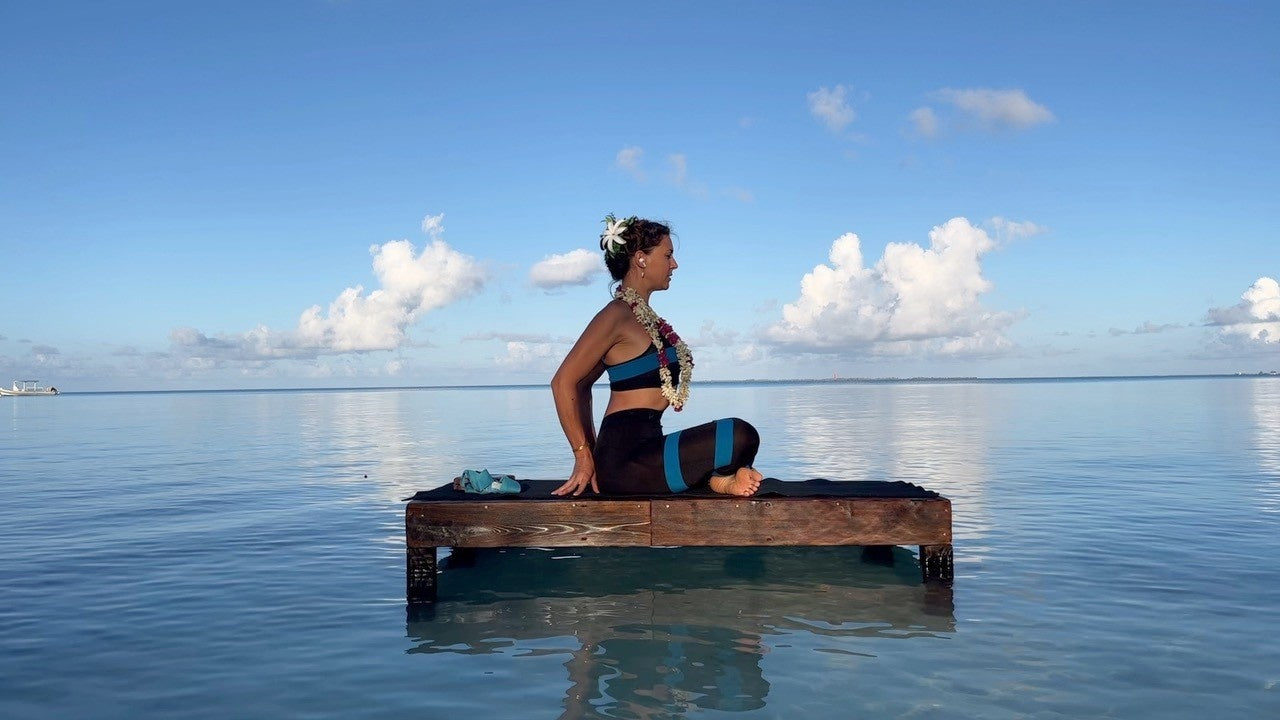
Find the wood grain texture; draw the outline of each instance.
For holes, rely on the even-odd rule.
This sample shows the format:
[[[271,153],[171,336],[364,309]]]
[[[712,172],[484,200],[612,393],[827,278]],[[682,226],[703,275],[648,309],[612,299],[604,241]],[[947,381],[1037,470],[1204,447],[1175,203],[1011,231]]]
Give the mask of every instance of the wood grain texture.
[[[408,546],[499,547],[647,546],[651,544],[650,506],[647,500],[593,501],[531,501],[525,502],[410,502],[406,507],[406,541]]]
[[[653,545],[743,546],[903,545],[951,544],[951,503],[944,499],[863,498],[859,499],[686,499],[652,500]]]

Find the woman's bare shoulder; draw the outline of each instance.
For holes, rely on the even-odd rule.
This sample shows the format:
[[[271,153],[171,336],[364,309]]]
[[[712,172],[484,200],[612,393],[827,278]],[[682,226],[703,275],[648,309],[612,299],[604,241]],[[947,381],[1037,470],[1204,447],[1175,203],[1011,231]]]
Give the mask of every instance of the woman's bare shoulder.
[[[620,300],[615,299],[608,302],[595,316],[591,322],[592,325],[599,325],[607,327],[616,327],[633,315],[628,306]]]
[[[588,324],[566,357],[557,376],[568,369],[572,377],[577,378],[585,376],[591,368],[599,364],[611,348],[619,342],[626,314],[621,311],[628,311],[627,306],[617,307],[620,303],[611,301],[598,311]]]

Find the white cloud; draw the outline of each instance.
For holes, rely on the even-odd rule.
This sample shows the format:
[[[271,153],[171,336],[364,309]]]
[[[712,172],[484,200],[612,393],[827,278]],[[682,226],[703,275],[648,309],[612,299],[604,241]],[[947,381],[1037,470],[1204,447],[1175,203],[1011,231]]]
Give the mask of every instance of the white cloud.
[[[543,343],[529,343],[521,341],[511,341],[506,344],[506,355],[494,358],[496,364],[506,367],[513,367],[526,369],[542,367],[548,367],[548,361],[561,358],[562,351],[554,345]]]
[[[673,186],[697,198],[704,199],[710,194],[706,184],[690,179],[688,157],[683,153],[671,153],[666,156],[666,180]],[[638,181],[646,181],[648,177],[642,166],[644,150],[637,146],[627,146],[618,152],[614,161],[614,167],[629,174]],[[737,187],[725,187],[720,193],[746,203],[754,203],[754,196],[747,190]]]
[[[693,346],[733,346],[737,344],[739,334],[736,330],[720,328],[713,320],[705,320],[700,328],[699,335],[693,342]]]
[[[1177,324],[1157,324],[1150,321],[1144,321],[1143,323],[1132,330],[1124,330],[1113,327],[1109,328],[1108,334],[1113,337],[1125,335],[1131,335],[1157,334],[1172,330],[1181,328],[1185,325]]]
[[[917,134],[926,138],[933,138],[937,136],[939,132],[939,120],[932,108],[926,106],[918,108],[910,113],[909,117]]]
[[[1020,130],[1053,121],[1055,117],[1047,108],[1033,101],[1021,90],[999,90],[983,88],[955,89],[947,88],[933,92],[934,99],[951,104],[956,110],[982,127],[989,130],[1008,129]]]
[[[999,244],[1004,245],[1014,241],[1031,237],[1046,232],[1047,228],[1028,221],[1012,221],[999,216],[994,216],[986,223],[992,229]]]
[[[1224,308],[1211,308],[1208,313],[1209,324],[1219,326],[1224,339],[1242,339],[1262,345],[1280,344],[1280,283],[1270,277],[1261,277],[1241,295],[1241,302],[1236,305]]]
[[[679,153],[668,156],[668,163],[671,169],[671,182],[678,187],[683,187],[686,185],[688,172],[686,155]]]
[[[361,287],[347,288],[329,306],[327,314],[323,314],[319,306],[313,306],[302,314],[296,335],[308,347],[340,352],[395,349],[403,342],[405,329],[424,314],[482,289],[484,279],[479,266],[474,260],[454,250],[441,240],[434,240],[417,255],[410,240],[399,240],[370,248],[374,271],[382,287],[363,297]]]
[[[1171,324],[1157,324],[1150,321],[1145,321],[1133,330],[1133,334],[1156,334],[1181,328],[1185,325],[1175,323]]]
[[[829,253],[830,264],[819,265],[802,278],[800,298],[782,307],[783,320],[766,329],[766,337],[776,343],[803,350],[833,352],[863,348],[878,354],[904,354],[927,353],[950,354],[999,352],[1011,346],[1002,330],[1018,318],[1013,313],[993,312],[983,308],[978,299],[993,286],[981,275],[980,257],[996,245],[988,234],[960,216],[932,229],[928,249],[913,243],[892,243],[886,246],[882,258],[871,267],[864,267],[860,239],[850,232],[836,238]]]
[[[690,180],[688,173],[688,162],[686,156],[681,153],[675,153],[668,156],[667,160],[670,170],[669,179],[674,186],[697,198],[704,198],[708,195],[707,188],[703,183]]]
[[[488,331],[469,334],[461,338],[464,341],[490,341],[495,340],[505,342],[515,341],[529,343],[573,343],[572,339],[557,338],[546,333],[528,333]]]
[[[315,357],[322,355],[397,349],[406,342],[405,330],[426,314],[482,290],[485,277],[479,264],[436,237],[419,254],[409,240],[397,240],[370,247],[373,269],[380,286],[366,295],[362,286],[346,288],[325,310],[317,304],[302,312],[295,331],[275,331],[263,325],[241,334],[219,334],[212,337],[190,327],[175,328],[169,335],[176,352],[188,358],[228,359],[241,361]],[[443,216],[429,216],[423,223],[424,231],[439,236]]]
[[[838,84],[833,88],[821,87],[815,91],[808,93],[807,97],[809,109],[812,115],[822,121],[832,133],[839,133],[856,119],[856,114],[847,101],[848,87]]]
[[[424,234],[434,240],[440,239],[444,230],[443,223],[444,213],[437,215],[431,215],[425,216],[421,224],[421,228]]]
[[[643,149],[637,146],[630,146],[622,148],[617,154],[614,166],[630,174],[636,179],[642,181],[646,178],[641,166],[641,162],[643,155]]]
[[[546,289],[576,285],[587,285],[605,270],[601,253],[579,248],[564,254],[553,254],[536,263],[530,270],[529,277],[533,285]]]

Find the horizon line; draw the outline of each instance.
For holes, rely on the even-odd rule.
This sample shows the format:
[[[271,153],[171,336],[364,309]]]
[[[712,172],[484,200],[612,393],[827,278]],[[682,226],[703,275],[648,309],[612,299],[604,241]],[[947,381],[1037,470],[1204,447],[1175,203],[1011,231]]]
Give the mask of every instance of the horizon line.
[[[1280,370],[1250,372],[1126,375],[1023,376],[923,376],[901,377],[895,376],[774,379],[700,380],[699,385],[774,385],[831,384],[960,383],[971,382],[975,383],[1073,381],[1102,381],[1280,377]],[[59,391],[66,395],[118,394],[214,393],[257,392],[356,391],[476,389],[548,388],[548,383],[502,383],[480,384],[332,386],[210,388]],[[608,384],[599,381],[594,386]]]

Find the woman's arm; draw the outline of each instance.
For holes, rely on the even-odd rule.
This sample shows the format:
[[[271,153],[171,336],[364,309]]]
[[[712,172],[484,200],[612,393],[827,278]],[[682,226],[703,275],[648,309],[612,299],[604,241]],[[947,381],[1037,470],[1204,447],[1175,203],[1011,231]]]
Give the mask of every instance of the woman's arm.
[[[594,422],[592,389],[595,383],[604,372],[605,368],[602,362],[597,364],[596,368],[579,382],[576,393],[579,422],[586,432],[586,442],[589,448],[594,448],[596,437]]]
[[[567,355],[550,382],[559,421],[574,453],[574,469],[568,481],[553,492],[557,495],[572,494],[579,495],[588,487],[599,493],[591,452],[595,441],[595,431],[592,410],[591,387],[604,371],[603,356],[617,341],[620,315],[611,303],[595,316]]]

